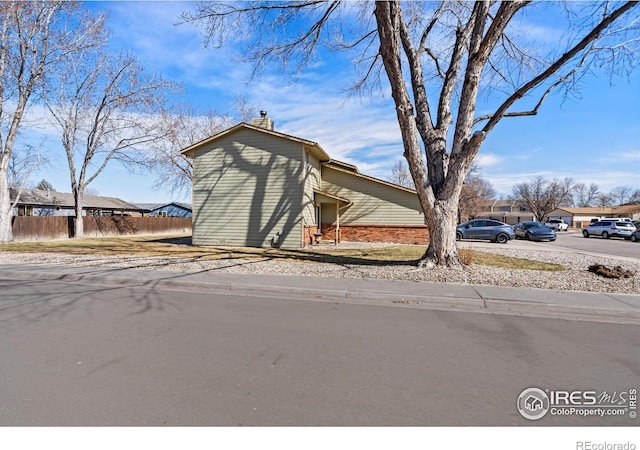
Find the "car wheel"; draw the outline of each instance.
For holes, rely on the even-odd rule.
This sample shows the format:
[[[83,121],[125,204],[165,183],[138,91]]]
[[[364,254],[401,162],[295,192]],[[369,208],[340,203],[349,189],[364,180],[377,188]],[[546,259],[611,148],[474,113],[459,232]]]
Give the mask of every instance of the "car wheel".
[[[609,235],[605,230],[602,234],[602,238],[605,239],[609,239],[610,236]]]
[[[531,236],[530,233],[526,233],[525,236],[526,240],[531,240]]]
[[[463,237],[462,233],[458,232],[456,234],[456,240],[462,240],[463,238]]]
[[[633,242],[635,242],[639,239],[634,235],[632,235],[630,239]]]
[[[501,233],[497,235],[495,241],[498,243],[503,244],[507,243],[509,239],[507,235],[503,233]]]
[[[588,238],[589,238],[589,235],[588,231],[584,230],[583,233],[583,237]]]

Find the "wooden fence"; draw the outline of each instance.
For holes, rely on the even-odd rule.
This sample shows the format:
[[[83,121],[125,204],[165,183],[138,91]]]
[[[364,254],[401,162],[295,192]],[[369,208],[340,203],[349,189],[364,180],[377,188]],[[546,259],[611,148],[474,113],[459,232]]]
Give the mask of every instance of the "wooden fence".
[[[90,216],[83,217],[84,237],[99,237],[144,234],[167,234],[191,232],[192,218],[150,216],[144,217],[114,216]],[[56,216],[17,216],[12,218],[12,225],[14,241],[32,241],[61,239],[73,237],[74,233],[74,217]]]

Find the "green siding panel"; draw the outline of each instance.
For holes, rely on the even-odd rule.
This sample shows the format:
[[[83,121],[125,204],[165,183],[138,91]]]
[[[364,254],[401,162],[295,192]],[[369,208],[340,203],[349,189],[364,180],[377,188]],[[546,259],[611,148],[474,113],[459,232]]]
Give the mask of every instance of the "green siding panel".
[[[315,196],[313,189],[321,187],[321,168],[320,161],[309,155],[308,159],[308,163],[305,164],[303,203],[303,218],[305,225],[311,225],[316,223],[314,198]]]
[[[351,200],[354,204],[340,211],[340,223],[344,225],[424,225],[424,217],[416,194],[352,174],[336,170],[329,167],[322,166],[322,190],[328,193]],[[322,210],[322,223],[335,223],[336,218],[335,205],[324,204]]]
[[[302,144],[252,130],[242,129],[194,151],[193,193],[193,209],[194,213],[193,236],[194,245],[221,245],[267,247],[275,244],[285,248],[300,248],[302,239],[302,189],[301,182],[304,168]]]

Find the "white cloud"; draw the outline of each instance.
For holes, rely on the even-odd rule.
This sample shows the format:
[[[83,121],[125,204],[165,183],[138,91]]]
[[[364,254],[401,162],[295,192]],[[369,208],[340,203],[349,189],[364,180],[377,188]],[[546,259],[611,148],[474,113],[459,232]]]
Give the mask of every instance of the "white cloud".
[[[258,83],[250,85],[247,93],[249,101],[260,109],[264,109],[275,122],[275,130],[317,142],[334,158],[357,165],[361,171],[373,176],[385,176],[391,169],[394,162],[402,157],[403,150],[401,138],[393,107],[389,105],[390,100],[377,97],[362,99],[345,100],[344,94],[340,92],[341,86],[346,86],[349,73],[336,73],[332,79],[317,80],[314,84],[283,84],[281,79],[274,76],[263,77]]]
[[[624,159],[631,160],[640,160],[640,151],[629,151],[631,152],[626,152],[621,154],[620,156]]]
[[[481,168],[485,168],[495,166],[503,162],[504,158],[496,154],[486,153],[488,154],[478,154],[476,158],[475,157],[475,161]]]

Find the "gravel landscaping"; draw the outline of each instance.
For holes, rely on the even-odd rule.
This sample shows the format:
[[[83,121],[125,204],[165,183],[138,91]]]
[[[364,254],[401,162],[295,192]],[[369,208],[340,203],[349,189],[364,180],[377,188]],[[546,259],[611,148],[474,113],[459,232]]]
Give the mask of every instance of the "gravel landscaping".
[[[309,262],[289,262],[270,260],[227,259],[219,260],[200,260],[166,257],[133,257],[86,255],[81,256],[58,253],[28,253],[0,252],[0,264],[30,264],[128,268],[185,272],[213,271],[231,273],[266,274],[330,277],[342,277],[407,280],[419,282],[454,283],[475,284],[612,293],[625,293],[640,294],[640,262],[630,262],[628,258],[623,259],[607,258],[573,252],[534,251],[503,246],[494,246],[480,249],[481,251],[563,265],[567,270],[554,272],[531,270],[520,270],[473,264],[461,270],[441,269],[419,269],[410,265],[378,265],[340,264]],[[618,265],[635,273],[634,277],[621,279],[607,279],[589,272],[588,267],[593,264],[603,264],[612,267]],[[337,248],[358,248],[378,246],[383,244],[355,244],[343,243]]]

